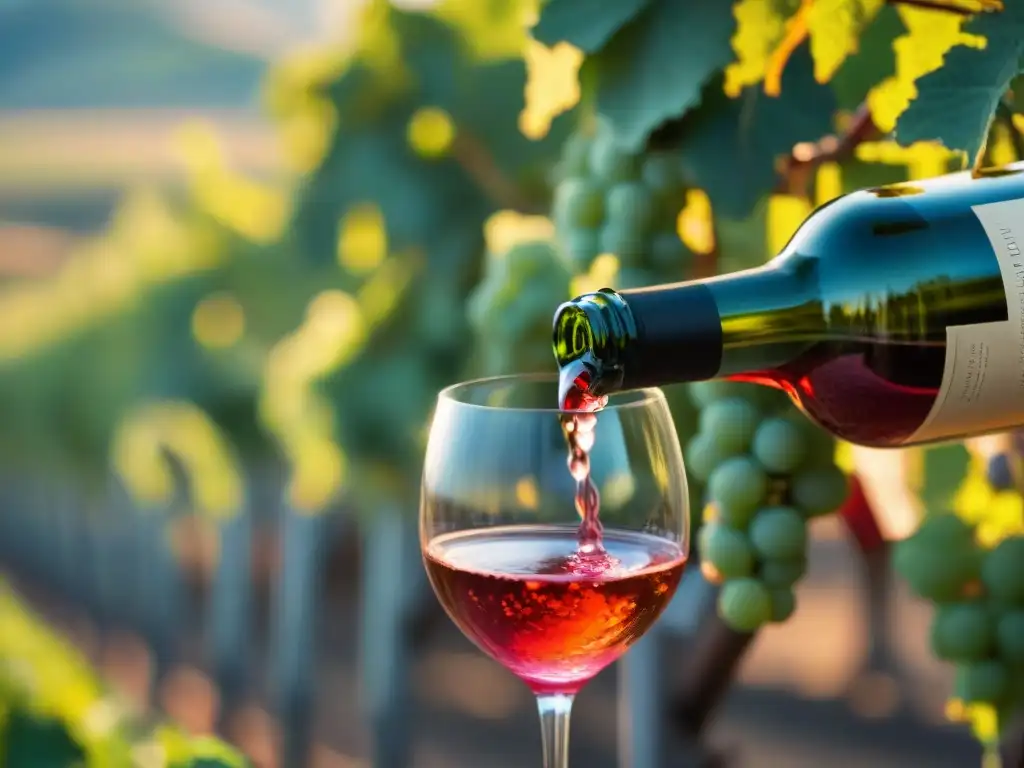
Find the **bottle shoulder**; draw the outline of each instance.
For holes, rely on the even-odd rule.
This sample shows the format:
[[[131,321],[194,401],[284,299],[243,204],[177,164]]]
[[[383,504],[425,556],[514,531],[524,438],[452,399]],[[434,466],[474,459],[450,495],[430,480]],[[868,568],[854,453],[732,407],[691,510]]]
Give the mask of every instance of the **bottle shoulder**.
[[[834,259],[847,257],[852,253],[868,255],[869,250],[904,250],[917,241],[940,239],[976,227],[975,207],[1015,199],[1024,201],[1024,162],[1006,168],[973,173],[965,172],[924,180],[862,190],[842,196],[818,208],[800,227],[784,250],[782,255],[795,252],[807,257]]]
[[[992,247],[979,215],[979,207],[994,203],[1019,203],[1024,214],[1024,174],[977,180],[958,174],[922,182],[857,192],[843,196],[817,209],[801,226],[775,261],[775,266],[813,274],[823,294],[849,295],[851,291],[900,292],[920,281],[933,279],[939,272],[962,277],[985,277],[996,269]],[[907,192],[906,187],[920,187]]]

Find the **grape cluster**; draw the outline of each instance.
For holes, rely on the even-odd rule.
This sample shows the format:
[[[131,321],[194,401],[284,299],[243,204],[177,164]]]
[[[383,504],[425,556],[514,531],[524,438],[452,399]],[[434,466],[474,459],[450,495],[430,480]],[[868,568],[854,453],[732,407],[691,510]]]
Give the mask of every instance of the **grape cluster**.
[[[551,368],[551,318],[555,307],[569,298],[570,272],[553,243],[539,240],[518,243],[505,252],[488,255],[482,279],[468,298],[467,311],[469,321],[477,340],[478,363],[483,375],[497,375],[515,372],[545,370]]]
[[[580,131],[565,141],[553,203],[552,215],[559,243],[576,273],[586,272],[595,258],[602,254],[613,254],[619,261],[618,287],[627,288],[684,278],[691,255],[678,233],[677,222],[687,196],[679,156],[665,150],[631,154],[618,147],[610,131],[598,129],[592,136]]]
[[[697,537],[703,573],[710,582],[722,585],[718,600],[718,613],[728,626],[740,632],[751,632],[768,623],[785,621],[795,610],[794,586],[806,571],[807,520],[833,511],[842,504],[848,491],[848,480],[834,462],[834,441],[796,410],[782,392],[754,385],[716,381],[690,385],[691,396],[700,410],[698,431],[685,450],[689,476],[705,484],[704,523]]]
[[[927,516],[915,533],[897,545],[893,564],[917,595],[936,604],[930,639],[933,652],[940,659],[954,663],[956,670],[955,696],[951,713],[957,719],[970,719],[983,708],[991,708],[1000,724],[1005,724],[1014,711],[1024,707],[1024,529],[1024,521],[1018,521],[1015,533],[1005,527],[993,538],[985,520],[966,519],[953,513],[934,513]],[[1000,507],[998,499],[990,507]]]

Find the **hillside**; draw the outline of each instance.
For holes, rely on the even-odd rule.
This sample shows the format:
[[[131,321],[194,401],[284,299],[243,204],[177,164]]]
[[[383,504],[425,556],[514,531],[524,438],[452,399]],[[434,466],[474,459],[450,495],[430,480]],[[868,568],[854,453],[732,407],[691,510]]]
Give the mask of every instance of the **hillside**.
[[[259,55],[226,50],[203,42],[167,20],[158,5],[144,0],[10,0],[0,4],[0,110],[53,108],[194,107],[238,108],[252,103],[267,62]]]

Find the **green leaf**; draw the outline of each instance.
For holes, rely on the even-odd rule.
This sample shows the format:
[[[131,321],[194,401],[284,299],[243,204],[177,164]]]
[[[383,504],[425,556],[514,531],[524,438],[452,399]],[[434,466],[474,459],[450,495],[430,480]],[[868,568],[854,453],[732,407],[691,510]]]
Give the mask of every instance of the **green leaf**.
[[[775,254],[770,252],[768,244],[767,202],[763,202],[755,206],[748,217],[740,219],[721,216],[715,216],[715,232],[718,249],[718,272],[722,274],[762,265]]]
[[[818,82],[828,82],[847,57],[857,51],[861,34],[883,6],[884,0],[816,0],[811,7],[808,20],[808,29],[812,55],[815,65],[815,77]]]
[[[593,79],[596,84],[596,112],[612,127],[618,144],[630,151],[638,150],[654,128],[670,118],[678,116],[699,103],[702,87],[712,75],[731,61],[733,55],[730,41],[735,25],[730,4],[725,2],[689,2],[685,0],[658,0],[631,23],[620,30],[600,52],[586,60],[581,71],[581,80]]]
[[[1011,96],[1009,104],[1013,112],[1019,114],[1024,114],[1024,76],[1017,76],[1011,84]]]
[[[970,162],[974,162],[984,143],[995,108],[1015,77],[1021,70],[1021,58],[1024,53],[1024,3],[1012,2],[1001,12],[976,16],[963,31],[984,36],[988,44],[981,50],[963,46],[954,47],[947,53],[942,67],[916,80],[918,94],[899,118],[896,125],[896,139],[900,144],[908,145],[918,141],[937,140],[948,148],[966,151]]]
[[[895,75],[879,83],[869,94],[867,100],[873,120],[881,132],[888,133],[894,130],[898,117],[917,94],[916,81],[925,75],[941,67],[946,53],[957,44],[978,44],[978,36],[963,33],[964,16],[912,7],[900,6],[897,11],[907,31],[892,42],[895,59]]]
[[[835,91],[840,109],[854,110],[866,99],[869,92],[879,83],[897,74],[896,57],[893,42],[908,31],[896,9],[887,5],[882,8],[862,33],[857,51],[847,57],[829,81]]]
[[[594,53],[604,45],[612,35],[650,4],[650,0],[550,0],[542,9],[539,20],[532,31],[533,37],[549,47],[564,40],[587,53]]]
[[[64,724],[57,720],[38,716],[16,709],[8,717],[3,745],[4,751],[0,756],[0,764],[6,768],[78,768],[85,765],[85,753],[82,747],[70,734]]]
[[[546,186],[548,171],[560,156],[562,145],[575,127],[575,112],[564,113],[554,120],[547,134],[540,140],[529,140],[519,129],[518,118],[525,106],[524,90],[528,78],[524,60],[517,59],[477,65],[469,69],[461,80],[456,99],[450,110],[456,125],[486,147],[490,155],[503,173],[521,185]]]
[[[561,144],[572,126],[574,114],[560,115],[545,138],[531,142],[518,129],[518,117],[523,108],[527,72],[523,59],[479,60],[455,27],[429,15],[391,9],[389,23],[400,41],[403,68],[414,74],[410,89],[378,107],[371,122],[345,121],[344,105],[366,101],[357,90],[377,88],[372,79],[354,76],[342,102],[336,103],[342,121],[323,164],[312,174],[299,194],[294,230],[308,257],[326,263],[335,258],[339,218],[349,206],[370,202],[377,204],[385,219],[389,246],[394,250],[426,249],[432,266],[448,270],[453,283],[467,267],[467,248],[442,248],[440,242],[456,231],[479,233],[484,220],[500,206],[480,189],[475,179],[499,171],[503,181],[511,181],[526,203],[546,203],[550,192],[546,173],[558,156]],[[418,110],[427,107],[444,111],[455,127],[456,140],[465,151],[459,161],[450,155],[423,158],[408,144],[408,124]],[[358,60],[350,72],[359,72]]]
[[[704,102],[681,135],[682,160],[688,178],[692,184],[706,190],[715,213],[735,218],[745,218],[761,198],[773,188],[777,180],[775,161],[778,156],[788,154],[796,143],[816,140],[831,132],[836,102],[830,87],[816,83],[813,77],[813,64],[807,46],[803,44],[791,57],[783,73],[781,95],[775,98],[767,96],[757,87],[747,88],[738,99],[729,99],[722,91],[718,80],[705,87]]]
[[[725,91],[735,97],[743,87],[756,84],[763,80],[770,58],[786,34],[786,22],[799,8],[801,0],[738,0],[734,6],[733,11],[736,21],[736,30],[730,42],[737,58],[726,70]]]

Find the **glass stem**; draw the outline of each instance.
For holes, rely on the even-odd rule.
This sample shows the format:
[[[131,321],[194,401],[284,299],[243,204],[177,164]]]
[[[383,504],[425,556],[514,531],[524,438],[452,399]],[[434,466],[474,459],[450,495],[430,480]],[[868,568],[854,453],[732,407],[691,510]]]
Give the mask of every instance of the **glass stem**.
[[[543,694],[537,696],[538,709],[540,717],[544,758],[543,763],[544,768],[568,768],[570,715],[574,697],[567,694]]]

